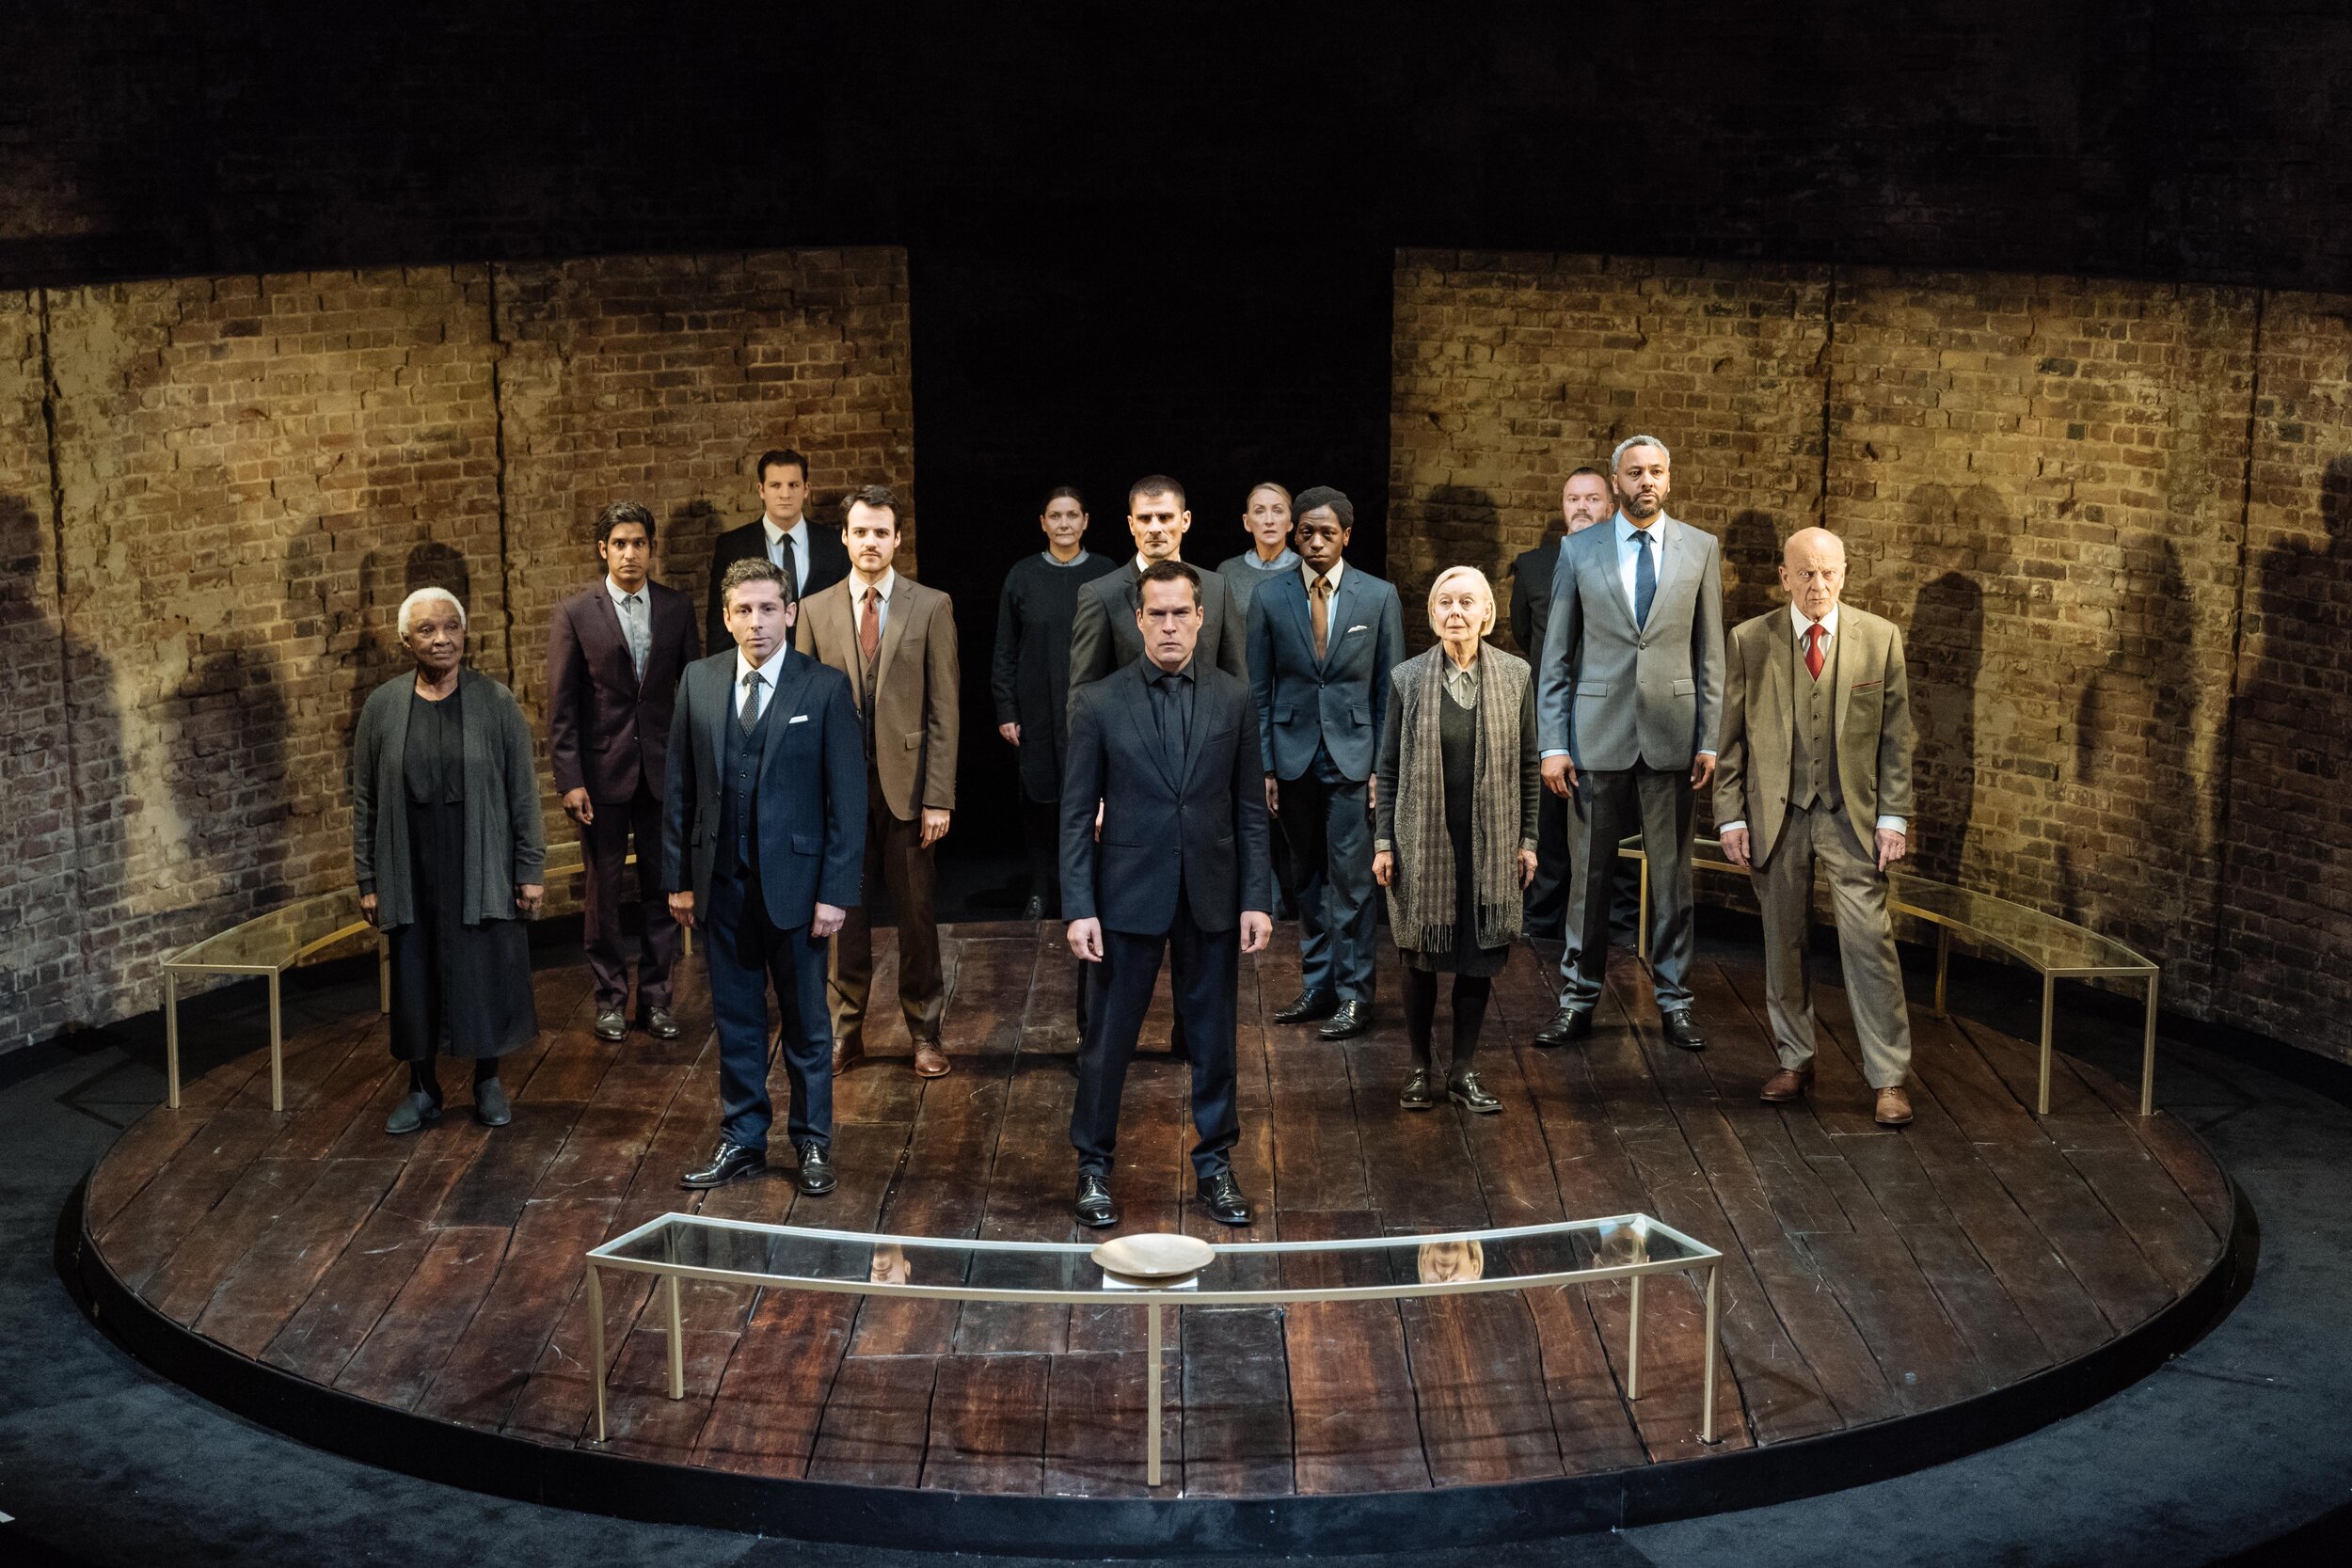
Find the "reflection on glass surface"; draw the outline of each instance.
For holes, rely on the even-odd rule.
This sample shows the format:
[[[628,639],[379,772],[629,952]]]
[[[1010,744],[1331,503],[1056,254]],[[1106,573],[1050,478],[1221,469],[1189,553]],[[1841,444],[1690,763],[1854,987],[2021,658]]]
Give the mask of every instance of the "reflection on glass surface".
[[[1475,1240],[1424,1243],[1417,1251],[1417,1273],[1420,1283],[1432,1284],[1482,1279],[1485,1274],[1485,1253],[1482,1244]]]
[[[172,957],[171,962],[188,965],[281,966],[291,963],[299,951],[348,926],[362,924],[356,889],[346,889],[297,900],[200,942]]]
[[[1622,1267],[1652,1260],[1648,1227],[1645,1220],[1638,1217],[1625,1224],[1604,1224],[1599,1227],[1595,1253],[1596,1266],[1606,1268]],[[1670,1245],[1665,1257],[1680,1256],[1682,1248]]]
[[[912,1271],[903,1248],[896,1243],[881,1243],[874,1246],[868,1273],[868,1282],[898,1285],[911,1283]]]

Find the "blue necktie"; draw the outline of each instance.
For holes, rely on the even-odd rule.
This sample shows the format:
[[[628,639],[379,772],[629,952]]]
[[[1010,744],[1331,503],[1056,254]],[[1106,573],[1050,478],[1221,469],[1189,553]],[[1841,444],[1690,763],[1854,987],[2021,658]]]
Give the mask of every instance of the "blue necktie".
[[[1656,566],[1650,548],[1650,529],[1636,529],[1635,539],[1638,552],[1634,586],[1634,606],[1637,629],[1645,627],[1656,594],[1657,585]]]

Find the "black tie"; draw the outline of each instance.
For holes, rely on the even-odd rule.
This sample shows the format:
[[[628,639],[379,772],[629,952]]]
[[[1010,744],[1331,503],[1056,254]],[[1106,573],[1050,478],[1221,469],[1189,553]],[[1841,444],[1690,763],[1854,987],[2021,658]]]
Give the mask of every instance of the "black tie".
[[[1159,700],[1154,704],[1162,748],[1164,764],[1171,779],[1182,779],[1187,739],[1183,697],[1184,683],[1180,675],[1164,673],[1153,681]]]

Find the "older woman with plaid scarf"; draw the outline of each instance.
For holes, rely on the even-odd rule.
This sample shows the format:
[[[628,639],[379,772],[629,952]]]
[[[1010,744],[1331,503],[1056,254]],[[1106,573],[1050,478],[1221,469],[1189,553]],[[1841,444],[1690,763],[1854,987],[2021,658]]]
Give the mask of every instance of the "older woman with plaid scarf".
[[[1391,930],[1406,961],[1406,1009],[1414,1066],[1399,1096],[1403,1107],[1422,1111],[1433,1107],[1431,1044],[1438,973],[1452,972],[1453,1053],[1446,1083],[1447,1097],[1474,1112],[1493,1115],[1502,1103],[1482,1085],[1472,1064],[1492,983],[1522,931],[1522,891],[1535,874],[1540,779],[1534,685],[1528,662],[1482,641],[1497,620],[1492,586],[1475,567],[1456,566],[1438,575],[1430,591],[1427,612],[1439,643],[1393,670],[1379,766],[1373,877],[1388,893]]]

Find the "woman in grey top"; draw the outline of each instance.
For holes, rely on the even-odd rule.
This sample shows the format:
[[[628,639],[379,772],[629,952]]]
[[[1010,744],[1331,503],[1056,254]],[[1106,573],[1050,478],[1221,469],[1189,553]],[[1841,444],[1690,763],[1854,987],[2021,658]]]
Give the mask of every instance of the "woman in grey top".
[[[405,1134],[438,1118],[443,1100],[434,1063],[441,1053],[474,1060],[474,1116],[486,1126],[505,1125],[512,1111],[499,1075],[499,1057],[530,1040],[537,1030],[527,942],[520,918],[536,913],[543,898],[545,852],[533,743],[513,694],[498,682],[462,667],[467,615],[449,591],[427,587],[409,595],[400,608],[397,628],[417,667],[376,689],[362,707],[355,736],[354,859],[363,914],[386,932],[391,954],[391,1054],[409,1066],[409,1093],[386,1120],[387,1132]]]
[[[1433,1106],[1431,1048],[1438,972],[1452,972],[1453,1051],[1446,1085],[1448,1097],[1476,1113],[1499,1113],[1502,1103],[1482,1085],[1473,1064],[1492,982],[1523,930],[1522,891],[1535,874],[1540,778],[1534,685],[1527,661],[1482,641],[1497,619],[1492,588],[1477,569],[1459,565],[1440,574],[1429,591],[1429,618],[1440,642],[1394,670],[1378,769],[1373,877],[1389,894],[1391,931],[1405,959],[1406,1019],[1414,1062],[1399,1101],[1408,1110]]]

